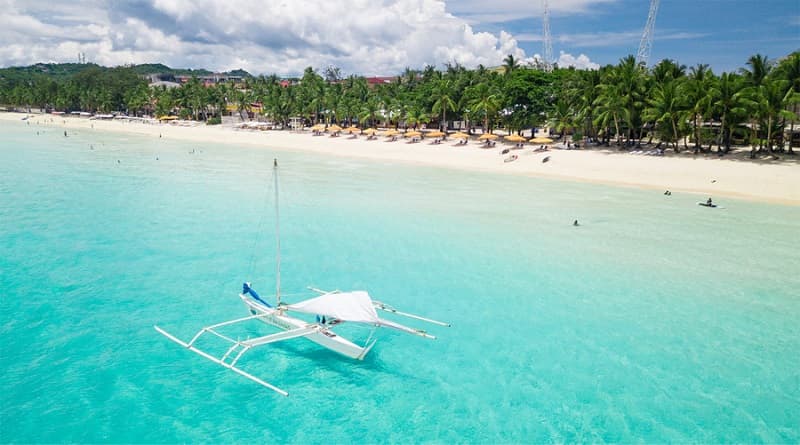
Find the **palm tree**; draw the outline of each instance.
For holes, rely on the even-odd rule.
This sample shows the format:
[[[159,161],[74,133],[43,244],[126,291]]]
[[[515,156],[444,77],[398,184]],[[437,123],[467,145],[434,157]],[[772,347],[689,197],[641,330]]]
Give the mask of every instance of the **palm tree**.
[[[630,112],[626,105],[625,93],[622,90],[622,85],[615,83],[608,83],[604,82],[598,86],[599,94],[594,103],[596,107],[597,114],[594,121],[595,125],[603,128],[604,138],[606,142],[610,140],[607,130],[613,123],[617,140],[617,145],[621,145],[621,138],[620,125],[622,121],[626,121],[630,119]]]
[[[791,117],[793,113],[785,110],[786,86],[788,82],[782,79],[764,78],[758,87],[751,87],[746,90],[747,96],[745,100],[751,106],[762,125],[758,125],[763,132],[764,125],[766,128],[766,145],[771,153],[773,150],[773,131],[779,117]]]
[[[519,68],[519,62],[512,54],[508,54],[503,60],[503,69],[505,75],[510,75],[511,72]]]
[[[562,98],[557,101],[555,106],[551,112],[551,116],[549,120],[550,126],[560,133],[562,142],[564,137],[567,130],[572,128],[574,123],[574,116],[568,102]]]
[[[482,82],[469,89],[468,95],[471,99],[468,105],[472,112],[478,115],[483,115],[484,123],[483,132],[490,132],[489,125],[491,118],[498,112],[500,105],[500,94],[498,90],[490,86],[488,82]]]
[[[736,124],[741,122],[740,118],[746,111],[743,99],[743,87],[744,83],[743,78],[735,74],[727,73],[723,73],[716,84],[711,90],[712,104],[717,114],[721,117],[720,138],[720,146],[724,146],[724,153],[730,151],[731,145],[732,129]]]
[[[451,81],[448,79],[442,79],[437,81],[431,97],[434,101],[432,108],[433,114],[441,113],[440,129],[445,132],[447,128],[446,121],[446,113],[447,109],[454,111],[456,107],[452,97]]]
[[[770,62],[766,55],[757,54],[752,56],[748,59],[747,64],[750,68],[748,69],[744,68],[741,70],[749,86],[757,87],[760,85],[770,72],[772,67]]]
[[[412,128],[416,129],[419,124],[426,123],[430,121],[430,117],[421,107],[417,106],[412,106],[408,109],[405,120],[407,128],[409,124],[413,126]]]
[[[684,118],[686,114],[686,110],[684,105],[683,89],[679,80],[670,79],[666,82],[657,85],[654,90],[652,96],[647,102],[649,106],[644,111],[644,118],[650,121],[656,123],[658,129],[662,136],[668,136],[664,139],[671,140],[674,144],[675,153],[679,152],[678,144],[680,123]]]
[[[699,119],[704,119],[708,114],[711,108],[712,99],[711,92],[711,87],[713,80],[713,73],[709,70],[709,66],[705,64],[698,64],[696,67],[692,67],[687,85],[686,92],[691,113],[694,135],[695,153],[702,149]]]
[[[363,105],[361,109],[361,113],[359,117],[362,122],[368,123],[368,125],[373,126],[377,114],[380,109],[380,104],[377,98],[371,95]]]
[[[680,65],[675,61],[668,59],[664,59],[655,66],[653,67],[652,72],[654,79],[657,83],[666,81],[668,77],[672,79],[677,79],[685,76],[686,66],[684,65]]]
[[[594,125],[595,111],[595,102],[598,96],[598,86],[601,80],[600,71],[592,70],[588,70],[583,72],[578,81],[577,104],[577,119],[584,123],[584,130],[585,136],[595,140],[596,137]]]
[[[787,81],[787,91],[784,100],[787,105],[787,110],[790,106],[793,114],[790,118],[790,134],[788,152],[793,155],[793,150],[792,143],[794,135],[794,126],[798,111],[797,103],[800,103],[800,52],[794,52],[782,61],[774,71],[777,76]]]

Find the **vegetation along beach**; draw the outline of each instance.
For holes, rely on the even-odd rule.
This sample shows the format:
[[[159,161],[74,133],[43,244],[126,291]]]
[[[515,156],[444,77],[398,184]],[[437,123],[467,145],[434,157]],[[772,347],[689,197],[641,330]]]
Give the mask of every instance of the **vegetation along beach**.
[[[101,2],[40,6],[11,0],[0,15],[0,173],[0,384],[0,443],[797,443],[800,439],[800,274],[800,52],[797,47],[797,4],[785,0],[731,2],[706,21],[693,1],[592,0],[483,2],[438,0],[254,2]]]

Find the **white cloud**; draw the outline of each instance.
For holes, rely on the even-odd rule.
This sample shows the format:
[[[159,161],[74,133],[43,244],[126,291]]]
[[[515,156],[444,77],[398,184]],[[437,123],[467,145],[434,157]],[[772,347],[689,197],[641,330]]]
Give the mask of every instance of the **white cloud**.
[[[557,61],[558,66],[563,68],[570,67],[574,67],[578,69],[583,69],[596,70],[600,68],[600,65],[591,61],[586,55],[582,54],[576,57],[561,50],[559,57]]]
[[[177,67],[204,67],[216,70],[243,68],[254,73],[298,74],[307,66],[323,67],[333,63],[347,73],[372,74],[397,74],[406,67],[419,68],[427,64],[457,62],[469,67],[499,65],[508,53],[523,61],[527,57],[515,37],[502,31],[497,34],[475,31],[467,21],[452,14],[449,9],[467,7],[478,13],[489,9],[472,1],[446,3],[442,0],[315,0],[294,1],[210,0],[81,0],[70,2],[67,8],[56,5],[49,9],[28,1],[0,0],[0,41],[0,65],[19,65],[51,60],[74,61],[79,51],[87,54],[87,60],[105,65],[160,62]],[[532,9],[521,1],[501,0],[491,4],[500,13]],[[590,5],[615,0],[565,0],[556,7],[580,10]],[[575,66],[592,64],[584,55],[574,58]]]

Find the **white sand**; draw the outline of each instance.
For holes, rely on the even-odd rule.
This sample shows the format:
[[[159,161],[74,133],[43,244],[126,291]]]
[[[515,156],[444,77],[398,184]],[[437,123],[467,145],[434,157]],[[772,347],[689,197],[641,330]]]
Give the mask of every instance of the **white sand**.
[[[385,142],[385,138],[369,141],[363,136],[352,140],[346,135],[338,137],[313,136],[308,132],[238,130],[227,126],[206,126],[184,127],[167,124],[146,124],[133,122],[90,120],[85,118],[44,115],[31,115],[31,125],[46,125],[62,129],[78,128],[99,131],[127,132],[150,136],[202,142],[258,145],[280,150],[309,151],[332,155],[419,164],[456,169],[559,178],[563,179],[701,194],[699,198],[727,196],[779,204],[800,205],[800,159],[771,162],[742,160],[742,156],[719,159],[714,156],[671,155],[660,157],[619,153],[609,150],[553,150],[533,154],[530,145],[523,150],[511,150],[520,157],[515,162],[503,163],[505,156],[498,153],[507,145],[499,141],[494,149],[481,149],[476,141],[454,147],[455,141],[447,141],[435,146],[427,140],[411,145],[401,138],[395,142]],[[25,113],[0,113],[0,119],[20,122]],[[544,156],[550,156],[549,162],[541,163]]]

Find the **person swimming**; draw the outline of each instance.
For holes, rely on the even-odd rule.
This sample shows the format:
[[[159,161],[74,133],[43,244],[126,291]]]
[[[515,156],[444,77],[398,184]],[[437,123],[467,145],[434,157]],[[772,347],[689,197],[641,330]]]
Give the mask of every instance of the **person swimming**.
[[[579,226],[578,220],[576,219],[575,221],[574,219],[573,226]]]

